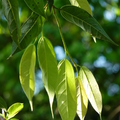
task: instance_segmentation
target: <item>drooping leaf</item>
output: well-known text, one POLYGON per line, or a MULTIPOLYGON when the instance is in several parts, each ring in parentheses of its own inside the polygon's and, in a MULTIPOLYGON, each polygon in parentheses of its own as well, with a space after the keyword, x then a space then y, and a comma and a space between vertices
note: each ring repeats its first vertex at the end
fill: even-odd
POLYGON ((74 6, 66 5, 68 6, 63 6, 60 11, 61 15, 68 21, 78 26, 89 33, 94 37, 98 38, 99 39, 105 40, 114 44, 117 45, 116 43, 111 40, 111 39, 104 30, 99 24, 94 17, 93 17, 84 10, 78 7, 74 6))
POLYGON ((20 34, 20 28, 19 13, 18 4, 18 0, 2 0, 3 10, 4 10, 4 14, 7 20, 10 33, 13 40, 18 46, 19 44, 19 40, 21 32, 20 34))
POLYGON ((24 106, 23 103, 15 103, 9 107, 8 110, 7 116, 8 120, 13 117, 19 112, 23 109, 24 106))
POLYGON ((36 13, 45 17, 44 10, 44 2, 43 1, 45 0, 24 0, 25 2, 32 11, 36 12, 36 13))
POLYGON ((1 96, 0 98, 0 109, 5 109, 6 110, 7 109, 7 105, 3 98, 1 96))
POLYGON ((84 120, 87 110, 88 104, 88 99, 83 86, 79 77, 77 78, 76 79, 77 93, 77 113, 80 119, 83 120, 84 120))
POLYGON ((42 78, 44 86, 48 94, 49 98, 50 104, 52 115, 52 117, 54 117, 52 107, 55 93, 56 85, 58 76, 57 63, 55 53, 52 45, 48 39, 44 37, 41 37, 38 43, 37 52, 38 50, 38 57, 39 65, 42 71, 42 78))
POLYGON ((31 46, 28 46, 24 52, 20 62, 19 72, 20 82, 25 93, 30 103, 31 109, 32 111, 33 109, 32 102, 32 98, 34 94, 34 89, 35 85, 34 81, 35 77, 35 65, 36 59, 35 46, 33 45, 29 45, 31 46))
POLYGON ((73 68, 71 64, 68 60, 63 60, 59 63, 58 68, 58 83, 56 91, 57 103, 59 112, 61 116, 62 120, 74 120, 75 114, 76 114, 77 106, 76 90, 75 79, 73 68))
MULTIPOLYGON (((33 12, 22 26, 21 31, 22 37, 21 35, 20 44, 21 50, 25 48, 33 41, 34 41, 37 36, 41 33, 42 25, 42 18, 38 15, 34 13, 33 12)), ((15 42, 13 42, 12 47, 12 52, 10 56, 11 56, 17 52, 21 51, 20 50, 15 42)))
POLYGON ((77 6, 85 10, 86 11, 92 16, 92 12, 89 4, 87 0, 70 0, 70 3, 75 6, 77 6))
POLYGON ((80 73, 80 78, 84 87, 85 90, 88 98, 91 104, 97 113, 101 116, 102 106, 102 98, 101 93, 99 89, 99 87, 93 75, 90 70, 83 66, 82 68, 81 66, 80 73))
POLYGON ((49 9, 51 10, 52 7, 54 3, 54 0, 48 0, 49 9))

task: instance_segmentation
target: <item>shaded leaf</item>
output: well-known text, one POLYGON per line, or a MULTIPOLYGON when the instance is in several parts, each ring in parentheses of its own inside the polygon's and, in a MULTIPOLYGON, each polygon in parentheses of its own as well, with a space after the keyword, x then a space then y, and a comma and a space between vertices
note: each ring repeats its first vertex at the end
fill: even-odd
POLYGON ((19 72, 20 82, 25 93, 30 103, 31 109, 32 111, 33 109, 32 102, 32 98, 34 94, 34 89, 35 85, 34 81, 35 77, 35 65, 36 59, 35 46, 33 45, 31 45, 27 47, 22 56, 20 63, 19 72))
POLYGON ((66 5, 68 6, 63 6, 60 11, 61 15, 68 21, 78 26, 89 33, 94 37, 98 38, 99 39, 105 40, 114 44, 117 45, 116 43, 111 40, 111 39, 99 24, 94 17, 93 17, 84 10, 78 7, 74 6, 66 5))
POLYGON ((7 109, 7 105, 3 98, 1 96, 0 99, 0 107, 1 109, 5 109, 6 110, 7 109))
POLYGON ((8 108, 7 118, 9 119, 13 117, 19 112, 23 109, 24 106, 23 103, 15 103, 8 108))
POLYGON ((44 37, 41 37, 38 43, 37 52, 38 50, 38 57, 39 65, 42 71, 42 78, 44 86, 48 94, 50 103, 50 104, 52 115, 53 118, 53 112, 52 107, 55 93, 56 85, 58 76, 57 63, 55 54, 54 49, 52 45, 48 39, 44 37))
POLYGON ((4 14, 7 20, 10 33, 13 40, 18 46, 19 44, 19 40, 21 32, 20 34, 20 28, 19 13, 18 4, 18 0, 2 0, 3 10, 4 10, 4 14))
POLYGON ((102 98, 101 93, 99 89, 99 87, 93 75, 90 70, 83 66, 82 68, 81 66, 80 73, 80 78, 84 87, 85 90, 88 98, 91 104, 95 110, 97 113, 98 111, 98 113, 101 117, 102 105, 102 98))
POLYGON ((24 0, 25 2, 31 10, 35 12, 40 15, 45 16, 44 11, 44 2, 43 1, 45 0, 24 0))
POLYGON ((51 10, 52 7, 54 3, 54 0, 48 0, 49 9, 51 10))
POLYGON ((70 0, 70 3, 75 6, 77 6, 85 10, 86 11, 92 16, 92 12, 89 4, 87 0, 70 0))
POLYGON ((77 108, 77 105, 76 90, 75 80, 73 68, 71 64, 68 60, 63 60, 59 63, 58 68, 58 75, 59 75, 58 79, 58 83, 56 91, 57 103, 59 112, 61 116, 62 120, 73 120, 75 116, 77 108))
POLYGON ((83 86, 79 77, 77 78, 76 78, 77 92, 77 113, 80 119, 83 120, 84 120, 85 116, 87 112, 88 104, 88 99, 83 86))

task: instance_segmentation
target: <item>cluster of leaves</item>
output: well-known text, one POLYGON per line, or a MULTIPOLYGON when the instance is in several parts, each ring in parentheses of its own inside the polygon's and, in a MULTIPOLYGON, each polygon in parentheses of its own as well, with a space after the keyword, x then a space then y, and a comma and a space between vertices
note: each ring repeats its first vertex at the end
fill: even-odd
POLYGON ((81 66, 78 72, 79 65, 74 62, 69 53, 65 44, 65 41, 60 28, 61 28, 56 12, 59 11, 63 18, 70 22, 74 24, 91 34, 96 43, 96 38, 105 40, 115 44, 106 33, 93 16, 89 4, 86 0, 70 0, 71 5, 66 5, 59 8, 54 7, 54 0, 50 0, 46 1, 42 0, 24 0, 26 4, 31 10, 31 14, 22 26, 20 26, 19 17, 19 5, 18 1, 10 0, 2 0, 2 5, 4 10, 4 14, 7 20, 10 33, 13 40, 13 48, 11 56, 19 51, 25 49, 25 50, 21 59, 19 72, 20 76, 20 81, 23 89, 29 101, 31 106, 31 110, 33 110, 32 99, 34 94, 35 80, 34 82, 35 76, 36 50, 35 45, 34 45, 38 40, 37 49, 37 56, 40 68, 42 71, 42 77, 44 86, 48 94, 49 98, 52 115, 54 117, 52 108, 55 94, 56 94, 58 109, 62 119, 65 120, 73 120, 76 114, 77 113, 81 120, 83 120, 86 114, 88 105, 88 99, 95 110, 101 117, 102 105, 102 99, 100 91, 96 81, 93 75, 87 67, 81 66), (65 51, 65 58, 57 64, 55 53, 51 42, 43 35, 42 28, 44 25, 47 18, 47 10, 51 10, 55 18, 56 22, 58 26, 61 37, 65 51), (75 68, 77 73, 77 77, 75 79, 74 71, 73 67, 70 61, 67 60, 67 54, 72 62, 75 68))
POLYGON ((2 97, 0 97, 0 109, 2 109, 2 114, 0 114, 0 120, 19 120, 15 118, 13 118, 17 113, 18 115, 18 111, 19 113, 23 108, 23 106, 24 108, 23 103, 15 103, 12 105, 7 109, 7 105, 5 101, 4 101, 2 97))

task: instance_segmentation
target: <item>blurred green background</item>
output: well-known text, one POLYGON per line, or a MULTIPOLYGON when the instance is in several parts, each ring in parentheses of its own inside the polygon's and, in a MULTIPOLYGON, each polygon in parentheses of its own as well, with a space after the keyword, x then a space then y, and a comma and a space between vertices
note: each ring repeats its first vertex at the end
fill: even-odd
MULTIPOLYGON (((95 43, 90 35, 74 25, 65 21, 58 12, 59 20, 60 18, 61 27, 65 40, 68 49, 71 55, 74 59, 79 65, 83 65, 89 68, 93 73, 99 85, 103 100, 103 105, 102 116, 103 120, 120 120, 120 48, 112 44, 105 41, 99 40, 97 38, 97 43, 95 43)), ((52 120, 47 93, 43 87, 42 82, 41 75, 41 71, 39 70, 38 61, 36 63, 36 84, 35 95, 33 99, 34 105, 34 111, 32 112, 30 111, 30 107, 27 99, 23 91, 19 81, 19 63, 23 52, 18 53, 11 58, 7 59, 11 53, 12 49, 12 41, 9 32, 6 20, 3 14, 1 0, 0 1, 0 96, 4 98, 8 106, 16 102, 20 102, 24 103, 24 108, 16 117, 22 120, 52 120)), ((105 30, 113 41, 120 45, 120 0, 88 0, 92 9, 93 15, 105 30)), ((62 42, 60 36, 54 17, 49 13, 49 17, 47 19, 43 29, 45 36, 50 39, 55 48, 55 50, 58 61, 64 58, 64 51, 62 46, 62 42)), ((20 18, 21 26, 30 14, 30 9, 26 5, 23 0, 19 0, 19 4, 20 6, 19 10, 20 18)), ((89 103, 88 111, 85 120, 99 120, 99 116, 93 109, 89 103)), ((53 0, 55 1, 54 5, 57 7, 61 7, 62 5, 69 4, 69 0, 53 0)), ((54 104, 54 108, 55 120, 61 120, 57 107, 56 98, 54 104)), ((80 119, 76 116, 75 120, 80 119)))

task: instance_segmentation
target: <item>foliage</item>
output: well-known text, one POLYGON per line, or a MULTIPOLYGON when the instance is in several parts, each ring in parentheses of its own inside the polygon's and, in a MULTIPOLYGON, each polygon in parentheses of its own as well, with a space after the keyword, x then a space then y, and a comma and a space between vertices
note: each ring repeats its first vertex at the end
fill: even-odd
POLYGON ((37 56, 40 67, 42 71, 43 81, 44 86, 48 94, 49 98, 52 115, 54 118, 53 111, 53 100, 56 93, 58 109, 60 113, 62 119, 74 119, 76 111, 80 119, 84 119, 87 110, 87 97, 92 105, 94 109, 98 112, 101 118, 102 101, 101 94, 99 88, 95 79, 90 71, 86 67, 82 67, 75 63, 68 50, 65 41, 58 18, 59 14, 58 12, 68 21, 80 27, 84 30, 91 34, 95 41, 97 40, 95 38, 106 40, 115 44, 98 23, 95 18, 91 16, 92 14, 90 9, 85 9, 90 7, 87 0, 83 6, 82 1, 74 0, 75 1, 69 0, 73 6, 69 5, 58 8, 53 4, 56 1, 50 1, 46 2, 35 0, 34 2, 25 0, 26 6, 30 8, 31 14, 21 27, 21 33, 18 31, 14 31, 18 33, 11 32, 15 29, 20 29, 20 27, 16 28, 16 20, 20 20, 18 15, 15 16, 14 13, 18 13, 18 9, 14 11, 16 6, 12 6, 11 9, 9 3, 13 4, 13 1, 8 2, 9 0, 2 1, 3 8, 6 8, 6 6, 13 12, 6 14, 6 9, 4 11, 8 24, 11 36, 17 36, 17 41, 13 37, 13 48, 11 56, 17 52, 25 49, 22 58, 20 62, 20 81, 23 89, 31 104, 32 99, 34 91, 35 65, 35 44, 37 44, 37 56), (48 20, 49 15, 54 15, 54 17, 58 26, 65 52, 65 56, 64 60, 60 61, 57 69, 57 62, 53 47, 50 41, 44 35, 44 31, 40 29, 46 25, 46 20, 48 20), (67 59, 71 60, 75 68, 75 72, 77 72, 77 78, 75 79, 73 68, 71 63, 67 59), (77 101, 78 96, 76 96, 76 90, 79 86, 79 96, 80 102, 77 101), (86 99, 85 103, 83 100, 84 96, 86 99), (79 109, 78 107, 79 103, 81 107, 79 109), (80 111, 82 112, 78 112, 78 108, 80 111), (11 18, 13 23, 11 23, 11 18), (40 41, 37 43, 38 39, 40 41), (51 12, 49 10, 50 8, 51 12), (21 34, 21 36, 18 35, 21 34), (74 84, 77 83, 77 85, 74 84), (9 18, 10 15, 10 20, 9 18))

